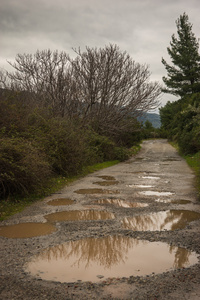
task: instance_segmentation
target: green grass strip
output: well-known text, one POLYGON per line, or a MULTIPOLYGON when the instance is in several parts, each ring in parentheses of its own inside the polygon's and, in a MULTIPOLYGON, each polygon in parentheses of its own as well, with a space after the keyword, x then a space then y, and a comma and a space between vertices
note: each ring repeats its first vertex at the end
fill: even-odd
POLYGON ((65 177, 61 176, 53 178, 50 180, 48 185, 45 190, 39 191, 35 194, 30 195, 22 198, 18 196, 2 200, 0 200, 0 221, 4 220, 13 215, 22 211, 28 206, 35 202, 36 201, 41 200, 41 201, 47 196, 61 189, 65 186, 82 177, 85 176, 90 173, 109 167, 119 163, 119 162, 120 161, 117 160, 113 161, 109 161, 85 167, 81 173, 79 175, 70 177, 65 177))
POLYGON ((194 171, 196 175, 196 185, 198 192, 198 198, 200 202, 200 151, 198 152, 197 153, 193 155, 189 155, 183 156, 188 164, 194 171))
MULTIPOLYGON (((82 172, 76 176, 68 177, 59 176, 51 179, 48 185, 45 190, 42 190, 36 193, 23 198, 19 197, 14 197, 3 200, 0 200, 0 221, 4 220, 11 216, 24 210, 26 207, 39 200, 41 201, 47 196, 60 190, 65 187, 65 186, 82 177, 86 176, 86 175, 105 168, 113 166, 119 163, 121 161, 117 160, 113 160, 115 161, 108 161, 100 163, 94 164, 94 165, 83 168, 82 172)), ((130 156, 135 155, 140 151, 141 147, 140 145, 135 145, 137 146, 133 146, 130 150, 130 156)))
POLYGON ((195 154, 191 155, 183 155, 180 153, 179 148, 177 144, 173 142, 170 142, 170 143, 179 153, 186 161, 189 166, 190 166, 192 170, 194 170, 196 177, 196 186, 198 194, 198 198, 200 202, 200 151, 195 154))

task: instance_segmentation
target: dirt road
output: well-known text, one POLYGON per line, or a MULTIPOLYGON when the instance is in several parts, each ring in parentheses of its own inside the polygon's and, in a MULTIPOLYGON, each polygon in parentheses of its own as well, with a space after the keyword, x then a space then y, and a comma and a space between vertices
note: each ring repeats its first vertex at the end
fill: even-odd
POLYGON ((195 300, 200 299, 200 205, 196 198, 197 194, 194 185, 194 174, 174 148, 169 145, 166 140, 149 140, 142 143, 142 149, 138 155, 125 162, 89 175, 68 186, 61 191, 38 202, 0 224, 0 299, 21 299, 25 300, 48 299, 142 299, 188 299, 195 300), (40 224, 41 235, 37 236, 38 229, 35 223, 40 224), (171 266, 164 264, 172 256, 171 266), (71 269, 72 257, 77 261, 71 269), (81 273, 82 264, 88 268, 81 273), (139 264, 132 266, 132 261, 139 264), (71 262, 68 266, 67 261, 71 262))

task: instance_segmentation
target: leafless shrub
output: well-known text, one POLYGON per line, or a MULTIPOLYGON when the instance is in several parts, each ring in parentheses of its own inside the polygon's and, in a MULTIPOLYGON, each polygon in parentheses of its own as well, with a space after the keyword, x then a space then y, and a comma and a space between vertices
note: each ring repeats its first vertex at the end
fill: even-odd
POLYGON ((10 87, 19 90, 29 92, 29 97, 37 103, 51 110, 54 115, 64 117, 81 119, 82 124, 86 125, 90 124, 95 130, 101 133, 115 135, 116 131, 132 130, 135 125, 135 118, 142 113, 154 108, 158 106, 158 97, 160 93, 160 85, 156 82, 150 82, 150 73, 147 65, 141 65, 137 63, 125 52, 121 52, 118 46, 114 45, 110 45, 100 49, 86 47, 85 53, 75 49, 74 50, 77 55, 76 59, 72 59, 64 52, 58 53, 58 51, 51 52, 50 50, 38 51, 33 55, 29 54, 17 55, 15 63, 9 63, 14 67, 15 72, 6 74, 10 81, 10 87))
POLYGON ((76 50, 77 56, 74 60, 71 60, 74 78, 77 85, 78 100, 82 103, 82 115, 85 120, 94 123, 97 130, 102 129, 103 132, 110 131, 115 131, 121 124, 122 128, 132 121, 130 117, 135 117, 144 112, 157 107, 158 103, 157 99, 160 93, 160 87, 157 82, 153 83, 149 82, 150 74, 148 66, 139 64, 132 60, 130 56, 125 52, 121 52, 116 45, 111 45, 99 49, 87 47, 84 53, 80 49, 76 50), (129 122, 124 122, 124 118, 129 119, 129 122))
POLYGON ((68 55, 64 52, 59 53, 56 51, 44 50, 46 51, 37 51, 34 55, 30 54, 18 54, 15 63, 9 63, 15 70, 15 72, 7 74, 11 82, 11 87, 17 90, 29 91, 29 95, 35 102, 52 109, 54 115, 58 115, 64 117, 66 114, 70 116, 77 110, 75 104, 76 90, 74 87, 72 70, 68 55))

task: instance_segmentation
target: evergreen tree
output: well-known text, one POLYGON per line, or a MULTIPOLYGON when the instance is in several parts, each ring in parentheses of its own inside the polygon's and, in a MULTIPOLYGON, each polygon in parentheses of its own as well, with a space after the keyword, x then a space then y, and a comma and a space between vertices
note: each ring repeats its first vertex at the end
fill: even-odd
POLYGON ((162 61, 167 71, 167 77, 163 77, 163 80, 166 86, 162 91, 166 93, 170 93, 182 97, 186 95, 195 93, 200 92, 200 56, 198 51, 199 47, 199 44, 192 30, 192 26, 188 18, 188 16, 185 12, 176 22, 178 38, 173 33, 172 37, 172 41, 170 43, 170 47, 167 48, 168 53, 171 58, 173 65, 169 65, 162 57, 162 61))

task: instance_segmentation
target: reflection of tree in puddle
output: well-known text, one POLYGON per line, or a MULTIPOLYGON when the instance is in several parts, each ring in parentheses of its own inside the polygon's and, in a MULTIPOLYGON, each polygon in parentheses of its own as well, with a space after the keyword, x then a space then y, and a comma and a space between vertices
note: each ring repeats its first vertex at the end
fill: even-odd
POLYGON ((174 246, 170 246, 169 248, 169 252, 172 253, 174 252, 174 262, 173 267, 176 268, 181 268, 185 267, 189 265, 189 258, 191 254, 191 251, 186 250, 188 249, 178 247, 178 248, 174 246))
POLYGON ((170 211, 166 211, 145 215, 141 215, 130 218, 131 217, 124 218, 122 222, 124 228, 129 229, 135 230, 136 231, 140 231, 171 230, 181 229, 185 227, 189 221, 190 222, 196 220, 200 218, 200 214, 192 211, 184 210, 168 210, 170 211))
POLYGON ((184 228, 187 224, 187 223, 200 219, 200 214, 196 212, 187 210, 171 210, 166 212, 167 215, 161 227, 161 230, 166 229, 175 230, 184 228))
POLYGON ((94 188, 91 188, 87 189, 80 189, 75 191, 75 193, 82 194, 116 194, 121 193, 117 190, 114 191, 110 190, 102 189, 94 188))
POLYGON ((94 262, 98 262, 98 264, 103 266, 108 269, 120 262, 125 262, 127 252, 129 248, 136 246, 140 242, 136 239, 132 239, 121 236, 110 236, 102 238, 89 238, 83 239, 76 241, 71 241, 65 244, 62 244, 45 250, 40 256, 42 258, 46 260, 56 260, 61 258, 64 260, 70 260, 73 256, 76 259, 73 261, 71 266, 75 267, 79 267, 81 263, 84 263, 86 269, 94 262))
POLYGON ((110 236, 99 238, 87 238, 76 241, 72 241, 46 249, 29 263, 27 267, 28 271, 34 274, 40 274, 41 278, 51 280, 58 280, 62 282, 81 280, 97 281, 98 274, 102 274, 105 278, 112 277, 138 275, 147 275, 153 272, 158 273, 174 268, 187 266, 198 262, 197 255, 181 248, 172 247, 165 243, 157 242, 151 242, 135 239, 125 236, 110 236))
POLYGON ((51 222, 62 221, 82 221, 93 220, 97 220, 114 219, 115 218, 114 214, 111 213, 106 211, 92 210, 77 210, 71 211, 63 211, 55 213, 54 213, 44 216, 45 218, 46 219, 51 222))
POLYGON ((144 207, 145 207, 149 205, 145 203, 131 202, 126 201, 119 199, 100 199, 96 201, 98 202, 96 203, 101 204, 109 204, 114 205, 125 208, 129 208, 144 207))

